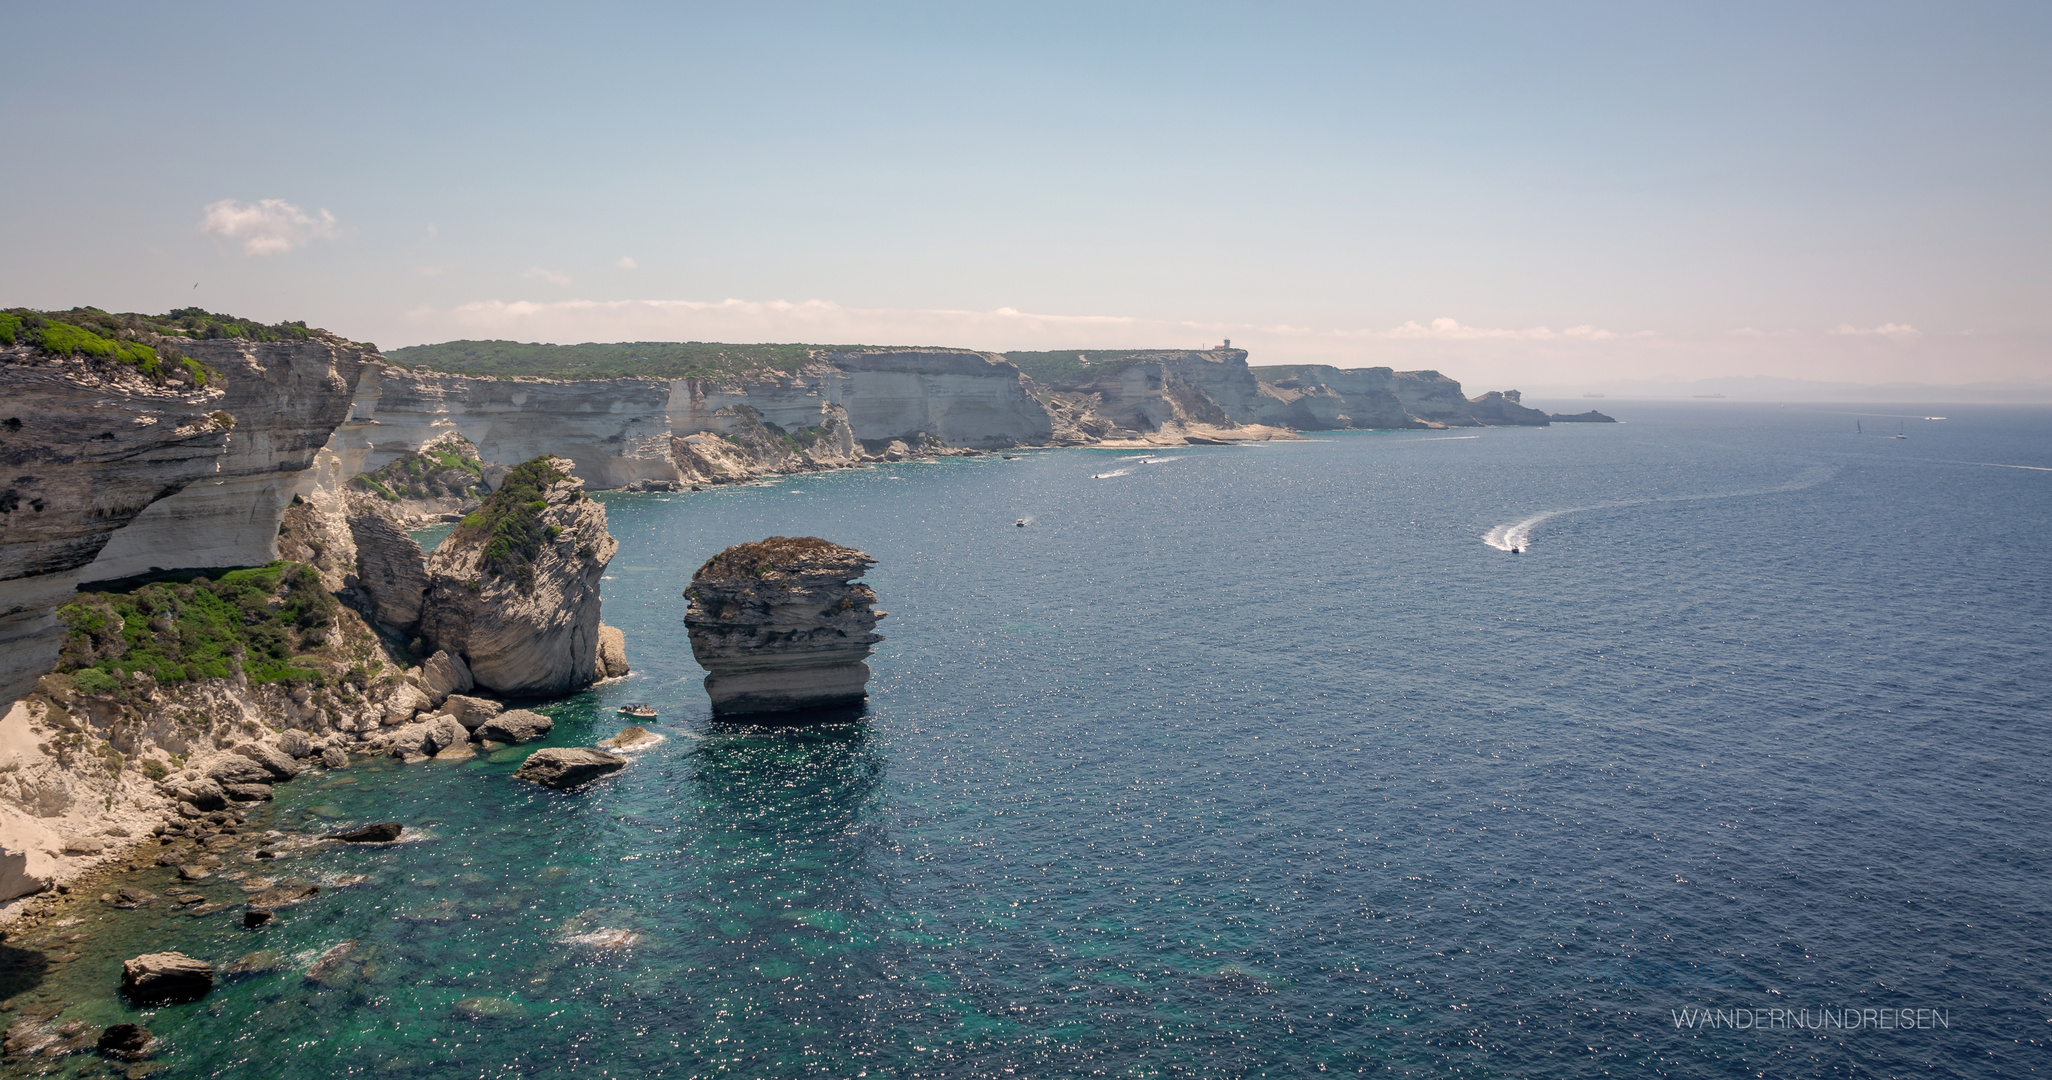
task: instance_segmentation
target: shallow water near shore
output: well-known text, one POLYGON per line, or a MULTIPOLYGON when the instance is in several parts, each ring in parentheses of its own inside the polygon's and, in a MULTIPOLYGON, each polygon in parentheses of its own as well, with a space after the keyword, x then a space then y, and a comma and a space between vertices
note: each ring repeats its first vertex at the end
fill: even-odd
MULTIPOLYGON (((546 708, 558 721, 548 745, 586 745, 620 730, 619 704, 652 702, 664 740, 615 777, 563 794, 510 779, 528 747, 455 763, 368 762, 282 784, 252 826, 300 834, 382 819, 408 825, 401 844, 324 847, 229 868, 324 889, 260 931, 240 928, 242 887, 218 876, 193 888, 233 907, 194 917, 168 901, 124 912, 82 898, 71 917, 5 942, 5 997, 98 1024, 140 1019, 166 1041, 164 1076, 578 1077, 1439 1076, 2031 1075, 2045 1070, 2048 1029, 2048 628, 2052 615, 2052 471, 2052 444, 2052 411, 1956 406, 1910 414, 1907 440, 1853 436, 1854 412, 1818 407, 1605 404, 1631 423, 1457 432, 1336 433, 1297 443, 1134 451, 1039 451, 823 474, 698 494, 603 494, 620 547, 604 585, 606 621, 625 629, 634 674, 546 708), (690 573, 725 545, 775 534, 823 536, 870 552, 884 620, 868 706, 796 729, 712 723, 681 622, 690 573), (226 979, 203 1001, 139 1013, 113 996, 124 957, 166 949, 264 969, 226 979), (1799 1027, 1805 1024, 1854 1009, 1851 1027, 1799 1027)), ((3 1074, 120 1075, 84 1054, 3 1074)), ((172 879, 159 869, 133 879, 161 894, 172 879)))

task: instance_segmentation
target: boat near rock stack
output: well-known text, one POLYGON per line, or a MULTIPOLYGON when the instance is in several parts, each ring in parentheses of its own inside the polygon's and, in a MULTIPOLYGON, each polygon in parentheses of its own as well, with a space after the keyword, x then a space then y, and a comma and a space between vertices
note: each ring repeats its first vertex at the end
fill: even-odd
POLYGON ((617 715, 643 719, 652 719, 658 716, 658 710, 651 705, 643 703, 631 703, 620 707, 616 711, 617 715))

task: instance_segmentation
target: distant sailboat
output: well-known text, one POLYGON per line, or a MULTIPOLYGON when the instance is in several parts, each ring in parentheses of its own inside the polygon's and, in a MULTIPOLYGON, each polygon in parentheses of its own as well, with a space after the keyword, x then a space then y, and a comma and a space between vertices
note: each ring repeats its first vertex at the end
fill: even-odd
POLYGON ((1861 428, 1860 421, 1856 420, 1856 435, 1860 435, 1863 434, 1863 430, 1861 428))
POLYGON ((1899 423, 1899 432, 1891 438, 1898 439, 1906 439, 1907 435, 1902 429, 1904 425, 1899 423))

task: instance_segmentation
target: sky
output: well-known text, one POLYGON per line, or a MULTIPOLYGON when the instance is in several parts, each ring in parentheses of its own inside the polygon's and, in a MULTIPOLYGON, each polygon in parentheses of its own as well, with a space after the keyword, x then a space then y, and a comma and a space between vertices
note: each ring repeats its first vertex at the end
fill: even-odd
POLYGON ((1593 390, 1651 380, 1767 376, 1861 383, 2052 383, 2052 8, 2041 3, 865 4, 35 4, 4 0, 10 58, 0 69, 0 116, 11 150, 0 180, 0 306, 156 311, 190 305, 269 320, 298 319, 386 347, 472 337, 543 341, 697 340, 942 345, 992 350, 1242 346, 1254 362, 1438 368, 1470 382, 1593 390))

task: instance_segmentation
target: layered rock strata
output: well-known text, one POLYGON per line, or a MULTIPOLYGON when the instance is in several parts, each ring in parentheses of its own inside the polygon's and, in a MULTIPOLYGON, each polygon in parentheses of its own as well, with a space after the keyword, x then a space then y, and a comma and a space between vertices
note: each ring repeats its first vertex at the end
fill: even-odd
POLYGON ((873 629, 886 613, 872 610, 877 597, 869 587, 855 582, 875 561, 868 554, 814 537, 775 537, 729 548, 700 566, 686 595, 690 601, 685 620, 695 658, 707 670, 706 689, 716 713, 773 713, 848 704, 863 700, 870 671, 865 662, 874 644, 883 640, 873 629))
POLYGON ((501 695, 552 696, 580 690, 600 677, 600 577, 619 545, 608 533, 605 509, 586 494, 568 459, 547 457, 526 462, 508 476, 481 509, 441 543, 426 564, 430 582, 419 626, 422 639, 464 661, 476 685, 501 695))
POLYGON ((377 355, 360 344, 317 332, 305 340, 265 342, 234 339, 185 342, 183 350, 221 375, 225 391, 218 407, 235 419, 226 450, 209 476, 158 501, 113 536, 81 575, 86 582, 122 579, 161 570, 262 565, 278 557, 277 540, 281 519, 295 494, 309 487, 307 473, 348 411, 362 368, 377 355))
POLYGON ((83 357, 51 357, 19 345, 0 354, 0 546, 0 710, 18 697, 54 665, 64 632, 53 611, 74 592, 82 570, 99 556, 112 535, 135 520, 153 503, 215 474, 227 450, 235 418, 222 408, 226 393, 221 387, 196 388, 186 383, 160 384, 126 365, 83 357))

